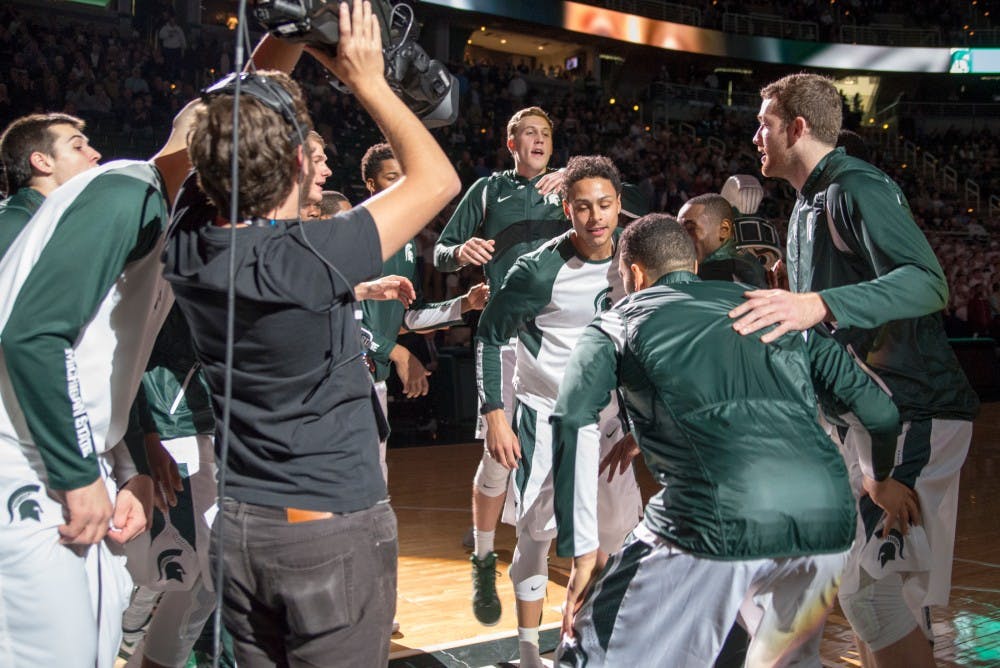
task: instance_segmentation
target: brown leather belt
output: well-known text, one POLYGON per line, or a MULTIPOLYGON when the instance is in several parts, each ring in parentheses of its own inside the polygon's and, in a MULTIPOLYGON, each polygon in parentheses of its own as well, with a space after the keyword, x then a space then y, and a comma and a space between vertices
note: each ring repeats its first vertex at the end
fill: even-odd
POLYGON ((294 508, 285 508, 286 518, 289 523, 298 523, 334 518, 334 513, 327 511, 318 511, 294 508))

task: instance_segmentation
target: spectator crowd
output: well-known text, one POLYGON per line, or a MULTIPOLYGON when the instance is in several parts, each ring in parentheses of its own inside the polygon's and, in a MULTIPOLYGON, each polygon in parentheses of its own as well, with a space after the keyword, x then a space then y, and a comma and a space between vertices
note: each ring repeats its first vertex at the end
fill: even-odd
MULTIPOLYGON (((603 154, 613 158, 626 181, 636 184, 653 210, 675 213, 688 198, 707 192, 719 192, 725 179, 736 172, 755 175, 766 188, 759 214, 783 227, 795 195, 784 183, 762 178, 751 140, 755 127, 754 112, 742 107, 705 106, 698 121, 687 125, 646 119, 630 105, 609 104, 591 73, 531 66, 522 58, 519 63, 487 61, 448 63, 460 87, 461 113, 455 124, 433 132, 454 163, 465 190, 478 178, 509 166, 510 155, 503 145, 506 121, 517 108, 535 104, 548 110, 556 121, 554 165, 564 165, 572 155, 603 154)), ((231 69, 232 32, 185 29, 166 7, 154 20, 124 28, 117 23, 61 19, 45 9, 35 12, 9 5, 0 8, 0 127, 19 116, 39 111, 62 111, 87 119, 88 132, 110 157, 147 156, 155 139, 164 136, 173 116, 203 85, 231 69)), ((927 232, 948 275, 952 294, 948 325, 953 333, 998 334, 992 321, 1000 315, 999 271, 1000 221, 968 205, 916 169, 884 151, 873 150, 872 161, 900 183, 908 197, 918 224, 927 232)), ((311 61, 300 64, 295 76, 306 91, 317 132, 322 136, 333 173, 327 184, 356 201, 365 195, 358 168, 364 149, 380 140, 378 130, 352 97, 330 86, 325 72, 311 61)), ((944 131, 918 132, 912 140, 959 174, 959 184, 970 178, 979 183, 986 197, 1000 191, 1000 137, 986 125, 969 132, 953 126, 944 131)), ((876 13, 902 11, 902 3, 889 0, 873 3, 847 2, 834 4, 795 0, 782 10, 788 18, 824 16, 829 10, 862 23, 876 13)), ((683 95, 686 85, 710 86, 713 73, 665 63, 657 79, 671 94, 683 95)), ((428 270, 423 273, 424 288, 433 299, 458 295, 480 278, 472 270, 444 277, 428 270)), ((911 18, 920 25, 951 25, 961 18, 950 2, 921 3, 911 18)), ((417 241, 425 254, 453 209, 448 206, 417 241)), ((720 1, 714 11, 762 11, 766 2, 720 1)), ((739 86, 754 93, 753 82, 742 81, 739 86)))

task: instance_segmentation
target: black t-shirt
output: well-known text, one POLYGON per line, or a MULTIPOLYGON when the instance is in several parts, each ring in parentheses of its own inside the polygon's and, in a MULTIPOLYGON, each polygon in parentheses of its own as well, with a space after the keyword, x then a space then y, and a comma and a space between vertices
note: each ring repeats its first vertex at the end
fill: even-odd
MULTIPOLYGON (((348 513, 369 507, 388 496, 378 460, 378 434, 370 376, 364 363, 352 286, 381 274, 381 244, 371 214, 361 205, 328 221, 276 222, 270 226, 249 226, 236 229, 235 328, 227 496, 254 504, 348 513), (333 271, 305 244, 303 233, 322 256, 340 272, 333 271)), ((196 352, 203 365, 216 410, 217 432, 221 429, 225 360, 227 266, 230 229, 212 225, 216 211, 189 177, 179 196, 164 255, 164 273, 190 326, 196 352)))

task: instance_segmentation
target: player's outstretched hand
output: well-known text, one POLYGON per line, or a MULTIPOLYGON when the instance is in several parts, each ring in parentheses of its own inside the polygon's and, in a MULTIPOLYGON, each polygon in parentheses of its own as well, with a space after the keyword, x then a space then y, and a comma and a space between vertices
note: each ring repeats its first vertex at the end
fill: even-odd
POLYGON ((429 388, 429 384, 427 378, 430 374, 417 357, 402 345, 396 344, 388 356, 394 362, 395 368, 403 387, 403 393, 408 398, 414 398, 427 395, 429 388))
POLYGON ((885 518, 882 537, 887 538, 892 528, 897 528, 903 535, 907 534, 911 525, 918 525, 922 522, 919 500, 914 490, 891 477, 879 482, 865 476, 863 480, 863 487, 865 491, 871 498, 885 513, 885 518))
POLYGON ((362 283, 355 287, 355 295, 358 300, 370 299, 375 300, 393 300, 398 299, 407 309, 416 298, 415 288, 409 279, 398 275, 389 275, 370 282, 362 283))
POLYGON ((564 604, 561 634, 562 638, 573 638, 573 627, 576 615, 583 603, 586 593, 604 566, 607 560, 607 555, 598 550, 574 558, 566 591, 566 599, 564 604))
POLYGON ((535 186, 539 193, 544 196, 552 193, 561 194, 563 188, 565 183, 565 176, 564 169, 560 169, 546 174, 539 179, 535 186))
POLYGON ((382 52, 381 33, 377 18, 372 12, 371 3, 367 1, 339 2, 339 37, 336 56, 332 56, 322 50, 306 47, 306 51, 312 55, 343 83, 356 93, 359 86, 369 85, 376 82, 384 82, 384 57, 382 52))
POLYGON ((472 237, 459 247, 455 256, 460 265, 469 265, 480 266, 485 264, 491 260, 494 250, 494 240, 486 240, 476 237, 472 237))
POLYGON ((505 416, 502 409, 497 409, 486 416, 488 422, 486 444, 490 456, 499 464, 510 470, 516 469, 521 458, 521 451, 518 438, 506 421, 505 416), (494 413, 496 417, 491 417, 494 413))
POLYGON ((103 479, 99 478, 85 487, 65 491, 65 505, 68 516, 68 522, 58 528, 61 543, 69 545, 91 545, 100 542, 107 533, 112 515, 112 505, 103 479))
POLYGON ((831 314, 818 293, 794 293, 783 290, 756 290, 743 293, 746 301, 729 312, 729 317, 737 320, 732 327, 742 335, 747 335, 777 323, 777 327, 760 338, 763 343, 770 343, 789 331, 804 331, 828 318, 831 314))
POLYGON ((632 434, 627 432, 611 449, 600 463, 599 474, 603 474, 606 468, 608 472, 607 481, 611 482, 616 474, 624 474, 631 464, 632 460, 640 453, 639 447, 632 434))
POLYGON ((470 288, 468 292, 462 297, 462 312, 478 310, 482 310, 485 306, 488 300, 490 292, 487 283, 478 283, 470 288))
POLYGON ((148 475, 140 474, 131 478, 119 491, 116 498, 111 529, 107 536, 116 542, 123 544, 134 538, 144 531, 151 525, 154 494, 153 480, 148 475))
POLYGON ((150 474, 154 487, 153 504, 164 514, 169 513, 169 508, 177 505, 177 493, 183 491, 183 482, 176 463, 173 458, 163 446, 158 434, 153 433, 145 436, 144 443, 150 470, 150 474))

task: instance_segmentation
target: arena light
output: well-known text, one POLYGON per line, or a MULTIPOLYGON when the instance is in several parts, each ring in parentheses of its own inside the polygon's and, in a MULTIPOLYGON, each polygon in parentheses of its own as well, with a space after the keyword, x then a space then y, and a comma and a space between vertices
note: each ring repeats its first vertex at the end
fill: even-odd
MULTIPOLYGON (((913 72, 959 72, 954 69, 955 50, 960 50, 968 65, 961 73, 994 73, 1000 71, 989 52, 997 48, 905 47, 882 45, 835 43, 818 44, 796 40, 721 33, 716 30, 649 18, 622 11, 595 8, 593 3, 576 0, 554 0, 550 2, 509 2, 501 0, 422 0, 430 4, 511 19, 527 21, 566 30, 665 49, 749 62, 754 61, 809 68, 828 68, 846 71, 913 72)), ((636 3, 612 3, 618 6, 636 3)), ((835 8, 846 3, 833 3, 835 8)))

